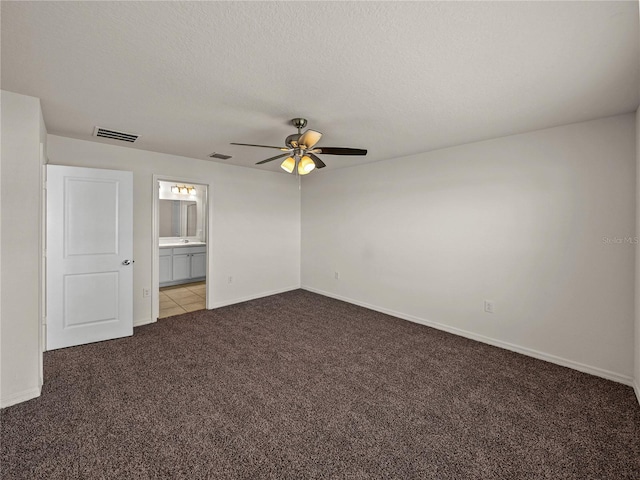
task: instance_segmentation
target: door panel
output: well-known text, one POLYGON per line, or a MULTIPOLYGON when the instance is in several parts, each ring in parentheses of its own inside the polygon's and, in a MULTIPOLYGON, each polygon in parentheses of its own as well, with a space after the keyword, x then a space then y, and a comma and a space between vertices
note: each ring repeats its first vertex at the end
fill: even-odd
POLYGON ((132 172, 49 165, 47 171, 47 348, 48 350, 133 335, 133 263, 126 264, 125 260, 132 260, 133 247, 132 220, 132 172))
POLYGON ((64 296, 64 326, 67 327, 117 321, 119 297, 118 292, 119 272, 102 272, 85 274, 65 275, 64 296))
POLYGON ((64 177, 64 204, 65 208, 64 223, 65 252, 66 256, 79 255, 118 254, 118 180, 104 179, 106 180, 64 177))

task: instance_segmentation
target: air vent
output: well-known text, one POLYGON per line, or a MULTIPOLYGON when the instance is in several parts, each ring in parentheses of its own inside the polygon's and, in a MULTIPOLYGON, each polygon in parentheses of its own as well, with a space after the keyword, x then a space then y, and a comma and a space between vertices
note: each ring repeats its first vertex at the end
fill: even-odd
POLYGON ((209 157, 219 159, 226 160, 232 157, 233 156, 227 155, 226 155, 214 152, 215 153, 210 154, 209 157))
POLYGON ((93 135, 97 137, 108 138, 121 141, 132 143, 136 141, 140 136, 136 134, 121 132, 107 129, 99 127, 95 127, 93 135))

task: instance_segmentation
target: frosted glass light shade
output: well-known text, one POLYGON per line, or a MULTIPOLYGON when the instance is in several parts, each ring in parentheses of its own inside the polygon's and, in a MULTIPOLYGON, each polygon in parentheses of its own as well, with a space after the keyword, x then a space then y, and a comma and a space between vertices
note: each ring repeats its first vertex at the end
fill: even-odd
POLYGON ((307 156, 303 156, 300 161, 298 165, 298 173, 301 175, 305 175, 309 173, 313 170, 315 169, 315 164, 311 158, 307 156))
POLYGON ((171 189, 171 193, 175 193, 175 194, 179 193, 179 187, 177 186, 172 186, 171 189))
POLYGON ((190 195, 195 195, 196 193, 196 188, 194 187, 189 187, 188 191, 190 195))
POLYGON ((294 169, 295 165, 295 158, 291 156, 282 161, 281 168, 288 172, 288 173, 292 173, 294 169))

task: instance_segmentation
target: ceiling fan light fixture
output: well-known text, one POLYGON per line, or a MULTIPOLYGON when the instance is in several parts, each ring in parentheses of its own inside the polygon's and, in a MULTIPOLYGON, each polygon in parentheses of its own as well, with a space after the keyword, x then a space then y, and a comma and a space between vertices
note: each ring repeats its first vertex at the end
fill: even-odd
POLYGON ((305 175, 309 173, 315 169, 315 164, 311 158, 305 155, 301 158, 299 163, 298 166, 298 173, 301 175, 305 175))
POLYGON ((295 157, 291 156, 287 158, 282 162, 281 167, 282 169, 289 173, 292 173, 295 167, 295 157))
POLYGON ((232 145, 277 149, 285 153, 274 156, 257 162, 256 165, 261 165, 288 156, 281 164, 281 168, 287 172, 292 173, 296 170, 299 175, 305 175, 317 168, 323 168, 327 165, 315 154, 342 155, 367 155, 367 150, 363 149, 344 147, 325 147, 315 148, 323 133, 310 129, 301 134, 301 129, 306 126, 307 120, 303 118, 294 118, 291 123, 297 128, 298 132, 288 136, 285 140, 286 148, 268 145, 241 143, 231 142, 232 145))

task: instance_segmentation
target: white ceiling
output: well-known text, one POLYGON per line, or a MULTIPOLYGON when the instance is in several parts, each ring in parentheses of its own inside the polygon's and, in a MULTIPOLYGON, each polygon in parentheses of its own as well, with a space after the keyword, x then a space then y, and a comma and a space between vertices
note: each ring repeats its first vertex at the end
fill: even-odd
MULTIPOLYGON (((92 135, 95 125, 142 135, 135 148, 205 159, 214 151, 234 156, 223 163, 249 166, 278 152, 272 150, 232 146, 228 142, 258 143, 281 146, 286 136, 295 132, 288 120, 301 115, 309 120, 308 126, 325 134, 318 146, 344 146, 370 149, 366 157, 321 156, 330 168, 394 158, 468 142, 633 111, 638 107, 640 50, 638 2, 94 2, 1 2, 1 88, 41 98, 46 125, 50 133, 97 141, 92 135)), ((256 168, 279 170, 277 161, 256 168)))

